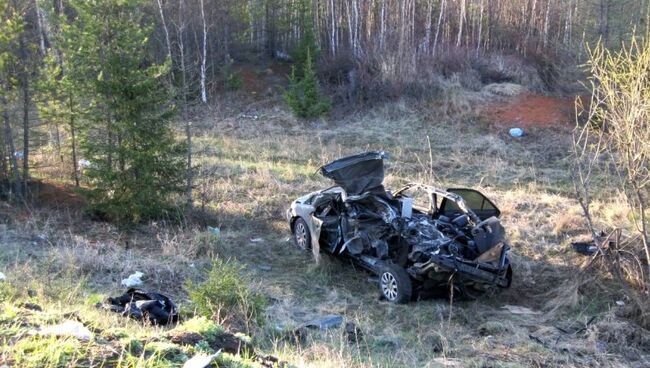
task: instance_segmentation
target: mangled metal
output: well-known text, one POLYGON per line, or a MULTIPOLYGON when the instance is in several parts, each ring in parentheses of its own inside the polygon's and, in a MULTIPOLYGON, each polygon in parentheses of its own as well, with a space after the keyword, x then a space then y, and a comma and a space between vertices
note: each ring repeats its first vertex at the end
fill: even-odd
POLYGON ((357 263, 380 276, 380 289, 385 298, 395 302, 405 302, 418 290, 430 287, 446 287, 451 277, 466 290, 480 292, 495 287, 509 287, 512 278, 508 257, 509 247, 505 241, 505 232, 498 218, 500 213, 494 204, 479 192, 469 189, 456 189, 444 190, 421 184, 409 184, 392 194, 383 187, 384 171, 383 161, 388 157, 384 152, 368 152, 343 158, 321 167, 320 173, 336 182, 336 186, 306 195, 293 202, 287 214, 296 243, 305 247, 308 243, 315 252, 322 251, 351 258, 357 263), (415 202, 414 191, 428 199, 428 203, 415 202))

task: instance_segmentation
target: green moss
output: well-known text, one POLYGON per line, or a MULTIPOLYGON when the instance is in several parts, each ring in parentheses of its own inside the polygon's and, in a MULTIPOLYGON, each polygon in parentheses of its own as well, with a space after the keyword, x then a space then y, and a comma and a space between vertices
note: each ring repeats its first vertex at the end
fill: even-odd
POLYGON ((218 356, 216 360, 220 368, 260 368, 261 366, 260 364, 250 359, 240 356, 234 355, 227 353, 223 353, 218 356))
POLYGON ((216 338, 218 336, 224 332, 224 328, 210 320, 205 317, 196 317, 186 321, 181 325, 176 328, 176 330, 197 333, 204 337, 206 341, 213 342, 216 338))
POLYGON ((77 366, 76 362, 84 360, 88 357, 89 351, 89 343, 81 343, 75 339, 62 339, 54 337, 49 338, 45 338, 34 336, 19 341, 14 345, 12 353, 15 367, 23 367, 25 368, 60 367, 77 366))
POLYGON ((185 351, 179 346, 169 342, 161 341, 154 341, 147 343, 144 347, 144 355, 150 357, 156 357, 165 360, 176 362, 183 362, 189 358, 185 351))

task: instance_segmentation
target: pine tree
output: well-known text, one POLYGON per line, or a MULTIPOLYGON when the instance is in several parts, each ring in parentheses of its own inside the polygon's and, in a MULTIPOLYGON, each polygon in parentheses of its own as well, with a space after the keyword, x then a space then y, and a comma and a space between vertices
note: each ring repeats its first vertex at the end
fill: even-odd
POLYGON ((2 139, 2 149, 0 153, 0 157, 3 177, 11 184, 11 191, 18 199, 22 199, 23 195, 23 191, 21 175, 18 167, 18 163, 15 155, 16 149, 14 142, 13 131, 10 119, 10 99, 15 96, 14 88, 18 79, 17 70, 17 58, 14 52, 17 47, 16 43, 19 38, 20 33, 23 32, 24 26, 21 16, 9 4, 8 0, 0 0, 0 115, 1 119, 0 130, 0 136, 2 139))
POLYGON ((306 64, 308 55, 314 60, 318 60, 320 56, 320 49, 315 35, 311 9, 310 10, 311 1, 305 0, 300 0, 297 5, 298 7, 298 13, 301 32, 301 37, 299 43, 291 52, 291 57, 294 63, 297 67, 300 74, 304 74, 303 68, 306 64))
POLYGON ((306 57, 305 63, 303 67, 303 74, 300 78, 296 74, 295 66, 289 80, 290 83, 288 91, 284 95, 285 100, 292 109, 295 115, 302 118, 315 118, 329 111, 331 107, 331 100, 327 97, 321 95, 319 82, 314 69, 310 52, 308 51, 306 57))
POLYGON ((171 126, 175 111, 170 93, 164 82, 169 72, 169 62, 160 66, 153 62, 147 52, 147 44, 152 28, 143 22, 143 5, 141 0, 88 0, 76 3, 77 18, 72 27, 71 36, 76 35, 81 46, 87 45, 90 52, 71 54, 84 64, 94 66, 84 72, 92 83, 91 88, 96 102, 89 106, 91 110, 80 143, 84 156, 92 165, 85 170, 93 187, 87 193, 93 213, 110 219, 136 222, 169 214, 171 195, 183 192, 184 164, 184 147, 176 142, 171 126))

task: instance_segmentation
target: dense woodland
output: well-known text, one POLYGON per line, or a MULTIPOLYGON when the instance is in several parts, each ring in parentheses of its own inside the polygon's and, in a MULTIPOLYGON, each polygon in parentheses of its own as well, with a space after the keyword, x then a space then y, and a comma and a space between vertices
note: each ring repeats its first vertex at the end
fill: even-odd
POLYGON ((21 199, 28 189, 34 150, 43 148, 70 170, 69 181, 79 187, 79 173, 83 170, 89 185, 86 194, 100 216, 121 217, 115 213, 129 213, 134 221, 162 212, 167 195, 182 195, 192 204, 192 175, 191 128, 187 116, 188 106, 216 101, 225 90, 240 85, 233 64, 279 62, 310 65, 302 74, 311 84, 307 89, 320 85, 333 98, 311 110, 303 109, 305 116, 327 112, 330 101, 338 104, 429 94, 441 78, 459 77, 464 88, 492 82, 517 82, 539 92, 562 92, 562 71, 575 68, 586 55, 585 48, 599 40, 609 47, 619 47, 622 41, 646 32, 647 0, 293 0, 0 0, 0 111, 2 116, 0 177, 6 195, 21 199))

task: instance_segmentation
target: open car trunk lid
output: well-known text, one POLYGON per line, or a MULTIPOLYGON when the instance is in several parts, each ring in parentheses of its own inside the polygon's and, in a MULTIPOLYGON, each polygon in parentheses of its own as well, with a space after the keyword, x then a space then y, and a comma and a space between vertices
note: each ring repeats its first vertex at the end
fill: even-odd
POLYGON ((388 157, 386 153, 382 151, 372 151, 339 159, 325 165, 320 168, 320 173, 327 178, 331 179, 349 195, 360 195, 371 190, 383 188, 384 171, 383 160, 388 157))

